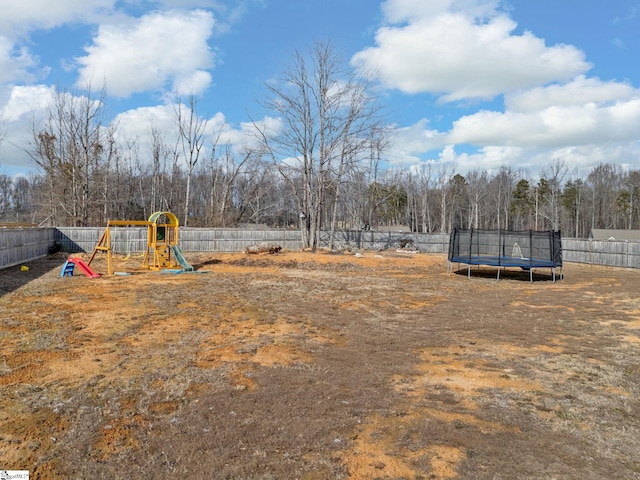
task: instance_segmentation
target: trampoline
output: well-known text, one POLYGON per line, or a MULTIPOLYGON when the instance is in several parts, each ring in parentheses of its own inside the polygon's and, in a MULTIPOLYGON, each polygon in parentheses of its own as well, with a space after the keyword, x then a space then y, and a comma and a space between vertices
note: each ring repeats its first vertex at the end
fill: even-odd
POLYGON ((448 269, 451 274, 454 263, 468 264, 468 276, 471 277, 471 267, 475 265, 497 267, 497 279, 500 279, 500 272, 503 268, 516 267, 529 272, 530 281, 533 281, 533 268, 549 268, 554 282, 556 281, 556 269, 559 269, 559 275, 562 279, 562 259, 561 236, 560 231, 544 231, 526 230, 522 231, 494 230, 464 229, 454 228, 450 235, 448 259, 449 263, 448 269))

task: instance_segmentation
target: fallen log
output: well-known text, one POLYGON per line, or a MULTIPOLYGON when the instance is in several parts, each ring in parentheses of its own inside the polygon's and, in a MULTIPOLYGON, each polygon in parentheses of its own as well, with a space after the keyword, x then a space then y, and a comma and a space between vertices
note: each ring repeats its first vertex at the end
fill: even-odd
POLYGON ((246 246, 246 254, 256 254, 265 253, 274 254, 280 252, 281 246, 275 243, 265 242, 260 242, 262 243, 246 246))

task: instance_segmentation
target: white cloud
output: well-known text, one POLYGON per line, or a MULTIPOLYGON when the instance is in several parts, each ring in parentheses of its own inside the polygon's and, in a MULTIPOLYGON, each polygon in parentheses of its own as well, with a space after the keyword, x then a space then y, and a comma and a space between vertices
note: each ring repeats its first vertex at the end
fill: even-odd
POLYGON ((46 111, 56 91, 53 87, 41 85, 34 86, 14 86, 0 91, 0 118, 6 131, 6 136, 3 142, 0 142, 0 161, 3 165, 17 166, 27 170, 31 165, 35 170, 35 166, 25 150, 32 138, 33 123, 37 123, 45 118, 46 111))
POLYGON ((579 78, 567 84, 535 89, 507 98, 507 108, 506 112, 484 111, 462 117, 455 122, 452 129, 444 137, 446 142, 458 144, 465 143, 482 146, 493 145, 504 145, 548 147, 564 147, 584 145, 593 145, 612 142, 637 142, 640 129, 640 92, 624 84, 579 78))
POLYGON ((612 40, 612 44, 617 48, 622 50, 627 48, 627 46, 626 42, 622 39, 618 37, 617 37, 612 40))
POLYGON ((151 107, 142 107, 126 111, 118 114, 114 120, 114 124, 118 125, 118 133, 121 140, 126 136, 127 138, 138 139, 146 145, 150 145, 151 141, 151 128, 157 128, 162 134, 162 138, 167 144, 171 145, 176 141, 175 113, 175 109, 173 105, 160 105, 151 107))
MULTIPOLYGON (((166 148, 170 151, 176 147, 178 140, 176 113, 177 106, 172 104, 147 107, 142 107, 122 112, 115 118, 114 123, 118 126, 117 139, 125 148, 127 143, 133 140, 137 143, 139 158, 143 165, 150 161, 153 141, 152 136, 152 130, 157 130, 166 148)), ((209 137, 205 142, 205 150, 211 143, 209 137)), ((217 115, 224 121, 222 114, 217 115)), ((208 123, 210 130, 212 122, 208 123)), ((205 121, 201 117, 198 121, 205 121)))
POLYGON ((541 173, 555 159, 563 160, 572 171, 587 171, 595 165, 604 163, 621 165, 626 168, 637 168, 637 165, 633 165, 633 160, 640 155, 640 144, 613 145, 577 146, 537 150, 525 149, 519 150, 514 150, 512 155, 505 155, 501 163, 492 162, 487 158, 487 154, 492 152, 494 148, 487 148, 480 150, 477 155, 469 156, 469 162, 466 167, 476 164, 480 168, 484 168, 486 164, 498 167, 505 165, 515 166, 519 169, 523 169, 535 174, 541 173))
POLYGON ((214 22, 212 13, 200 10, 190 12, 172 11, 153 13, 126 24, 102 25, 92 45, 85 48, 89 55, 76 59, 81 66, 78 86, 84 86, 105 80, 109 94, 126 97, 134 93, 152 90, 163 91, 184 89, 179 92, 186 95, 202 93, 210 84, 211 77, 205 70, 213 66, 214 55, 207 45, 207 40, 211 35, 214 22))
POLYGON ((259 148, 260 136, 257 129, 269 136, 275 136, 280 134, 283 128, 283 121, 279 118, 266 116, 261 119, 254 122, 242 122, 239 129, 235 131, 237 136, 233 142, 239 146, 253 148, 259 148))
POLYGON ((28 71, 37 64, 37 60, 28 51, 26 48, 15 48, 13 43, 5 37, 0 36, 0 84, 22 81, 29 81, 33 80, 33 75, 28 71))
POLYGON ((455 165, 457 171, 461 172, 463 175, 470 171, 477 170, 497 171, 502 167, 517 162, 520 166, 524 167, 529 160, 528 156, 523 154, 523 149, 515 147, 484 147, 473 153, 456 153, 453 146, 447 145, 439 155, 440 161, 455 165))
POLYGON ((590 68, 581 51, 570 45, 545 46, 545 41, 528 32, 515 36, 516 23, 504 14, 495 10, 496 2, 479 0, 423 2, 416 0, 387 0, 383 8, 391 25, 381 27, 376 34, 376 45, 356 53, 352 59, 352 64, 362 71, 374 72, 385 86, 411 94, 427 92, 441 94, 444 101, 451 101, 472 98, 489 99, 503 93, 537 86, 556 81, 567 81, 590 68))
POLYGON ((413 125, 406 127, 396 127, 389 139, 390 143, 385 155, 394 165, 407 165, 420 163, 423 154, 442 146, 442 142, 438 138, 441 134, 435 130, 428 129, 428 119, 422 119, 413 125))
MULTIPOLYGON (((158 130, 166 146, 173 149, 177 141, 176 110, 175 104, 133 109, 119 114, 114 121, 118 126, 119 140, 136 139, 138 143, 141 158, 148 158, 152 143, 151 134, 152 127, 158 130)), ((218 149, 228 145, 233 153, 241 153, 245 147, 255 146, 256 139, 253 124, 249 122, 243 123, 236 127, 227 123, 223 113, 219 112, 207 119, 200 118, 200 121, 207 121, 205 148, 208 155, 213 142, 218 138, 218 149)), ((255 123, 259 126, 269 132, 277 131, 281 125, 280 120, 270 117, 265 117, 255 123)))
POLYGON ((241 19, 249 10, 253 5, 266 6, 268 0, 234 0, 230 1, 212 0, 158 0, 158 3, 169 9, 196 9, 200 8, 210 10, 214 12, 217 21, 215 25, 216 34, 222 34, 227 33, 231 30, 232 26, 238 23, 241 19))
MULTIPOLYGON (((165 143, 172 146, 177 139, 177 122, 176 117, 177 105, 170 104, 151 107, 143 107, 121 113, 116 117, 115 121, 118 125, 121 132, 125 132, 130 137, 144 138, 149 136, 152 126, 161 132, 165 143)), ((199 121, 207 121, 207 132, 209 143, 219 135, 219 144, 226 144, 240 146, 253 136, 251 123, 243 123, 236 129, 227 123, 223 113, 219 112, 207 119, 199 117, 199 121)), ((274 120, 269 117, 265 118, 257 123, 262 126, 272 127, 274 120)), ((183 110, 188 110, 189 106, 183 105, 183 110)))
POLYGON ((517 24, 498 8, 499 0, 386 0, 383 4, 383 12, 388 23, 377 31, 376 45, 356 54, 351 61, 358 68, 376 72, 383 86, 411 94, 429 93, 439 95, 442 101, 504 98, 503 110, 495 104, 457 119, 444 131, 434 130, 424 118, 410 126, 396 129, 387 155, 393 164, 408 164, 429 161, 455 164, 462 172, 482 168, 490 170, 502 166, 516 166, 533 170, 543 168, 552 158, 563 158, 572 166, 587 166, 603 161, 629 165, 636 161, 640 147, 640 90, 629 83, 589 78, 585 74, 590 68, 582 51, 571 45, 548 45, 533 33, 515 34, 517 24))
MULTIPOLYGON (((537 111, 525 112, 501 112, 485 110, 459 118, 448 132, 435 132, 424 128, 420 122, 408 128, 397 130, 393 144, 398 144, 398 150, 417 153, 431 151, 443 148, 447 145, 470 145, 476 148, 496 148, 511 147, 531 150, 544 148, 553 149, 584 147, 610 144, 633 145, 638 143, 638 131, 640 131, 640 96, 601 105, 591 102, 578 106, 551 106, 537 111)), ((398 160, 398 155, 391 155, 398 160)))
POLYGON ((51 0, 0 0, 0 33, 11 37, 24 34, 35 29, 50 29, 68 22, 86 20, 111 10, 117 0, 56 0, 54 5, 51 0))
POLYGON ((73 22, 90 21, 110 12, 116 0, 93 0, 89 3, 85 0, 57 0, 53 8, 50 0, 30 0, 26 1, 6 0, 0 0, 0 84, 30 83, 36 80, 36 74, 42 77, 49 72, 49 67, 39 67, 40 59, 30 51, 33 46, 28 40, 24 41, 32 31, 53 29, 66 23, 73 22), (40 71, 34 72, 38 67, 40 71))
POLYGON ((201 70, 196 70, 185 75, 177 76, 174 81, 174 93, 178 95, 185 94, 197 94, 206 90, 212 82, 212 77, 209 72, 201 70))
POLYGON ((534 176, 542 173, 549 165, 553 159, 562 159, 572 171, 587 171, 595 165, 602 163, 618 164, 625 168, 638 168, 633 163, 633 159, 640 157, 640 144, 590 146, 568 147, 550 149, 544 149, 490 146, 481 148, 471 153, 467 152, 457 153, 454 146, 448 145, 435 153, 429 161, 435 164, 445 163, 453 166, 455 171, 465 175, 474 170, 486 170, 490 172, 497 172, 501 167, 509 166, 534 176))
POLYGON ((533 169, 543 166, 554 158, 563 158, 571 166, 587 166, 601 162, 631 165, 637 160, 640 147, 640 91, 625 83, 611 81, 605 82, 595 78, 589 79, 579 76, 564 85, 556 84, 522 91, 505 96, 505 111, 483 110, 458 118, 447 132, 439 132, 428 128, 426 120, 422 120, 411 126, 397 130, 391 145, 390 157, 394 163, 407 163, 425 158, 426 152, 445 152, 453 146, 466 145, 465 150, 476 149, 475 153, 455 154, 455 162, 462 171, 479 168, 489 169, 509 165, 533 169), (410 155, 404 158, 400 152, 410 155))
POLYGON ((640 13, 640 6, 631 6, 630 10, 629 11, 626 16, 618 16, 613 19, 612 23, 615 25, 615 24, 624 23, 631 21, 637 18, 640 13))
POLYGON ((44 112, 51 103, 55 94, 55 88, 50 86, 39 85, 33 86, 15 86, 11 88, 7 101, 2 110, 2 118, 8 122, 17 122, 25 119, 30 120, 34 115, 37 116, 44 112))
POLYGON ((615 81, 604 82, 597 78, 589 78, 581 75, 565 84, 556 84, 548 86, 535 88, 510 94, 505 97, 505 105, 508 111, 523 112, 537 111, 551 107, 561 107, 582 106, 594 103, 599 104, 620 101, 624 101, 639 95, 639 91, 629 84, 615 81))
POLYGON ((385 0, 382 5, 383 12, 388 22, 393 23, 397 23, 410 22, 416 18, 420 18, 431 17, 451 11, 477 18, 491 16, 495 11, 500 0, 431 0, 427 1, 421 0, 385 0))

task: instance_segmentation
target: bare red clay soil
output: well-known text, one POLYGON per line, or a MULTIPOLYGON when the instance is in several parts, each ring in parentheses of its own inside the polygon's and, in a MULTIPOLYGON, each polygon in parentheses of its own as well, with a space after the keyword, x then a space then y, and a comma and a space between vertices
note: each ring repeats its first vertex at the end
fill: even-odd
MULTIPOLYGON (((162 273, 139 269, 142 258, 117 259, 116 275, 90 279, 79 273, 61 279, 62 253, 29 264, 28 273, 18 266, 0 271, 0 469, 29 470, 32 479, 354 479, 640 479, 640 271, 565 264, 563 281, 552 282, 549 270, 536 271, 532 284, 526 271, 507 271, 496 282, 494 269, 474 270, 470 280, 464 268, 449 275, 445 256, 391 252, 365 252, 362 257, 343 254, 286 252, 273 255, 218 254, 186 256, 198 273, 162 273)), ((100 257, 91 267, 105 274, 106 262, 100 257)))

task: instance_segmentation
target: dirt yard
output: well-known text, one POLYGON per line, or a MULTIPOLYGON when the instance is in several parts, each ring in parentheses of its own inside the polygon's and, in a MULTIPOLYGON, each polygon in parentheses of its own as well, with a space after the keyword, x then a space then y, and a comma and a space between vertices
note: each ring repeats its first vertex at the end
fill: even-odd
MULTIPOLYGON (((186 256, 198 272, 171 274, 140 270, 141 258, 117 259, 114 270, 124 274, 90 279, 77 271, 75 276, 61 278, 62 253, 29 264, 28 273, 16 266, 0 272, 0 469, 29 470, 32 479, 354 479, 640 479, 640 271, 569 264, 564 267, 565 280, 552 283, 548 270, 537 271, 532 284, 526 272, 508 271, 496 282, 494 270, 448 273, 445 256, 391 252, 365 252, 362 257, 343 254, 286 252, 273 255, 218 254, 186 256)), ((100 258, 91 266, 106 273, 106 262, 100 258)))

